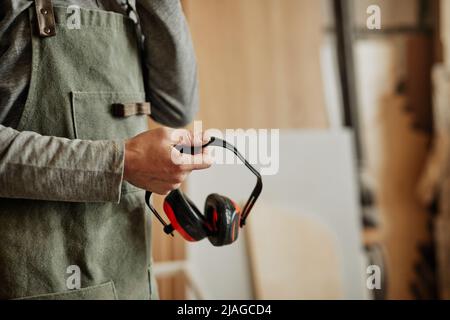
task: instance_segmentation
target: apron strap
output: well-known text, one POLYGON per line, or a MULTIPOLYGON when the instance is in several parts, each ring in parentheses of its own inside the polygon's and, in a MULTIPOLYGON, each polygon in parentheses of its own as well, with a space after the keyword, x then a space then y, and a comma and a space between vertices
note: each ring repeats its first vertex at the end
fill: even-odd
POLYGON ((123 0, 123 4, 126 10, 126 12, 129 18, 130 18, 134 21, 135 25, 135 27, 138 38, 140 48, 141 50, 145 49, 143 47, 144 37, 143 35, 139 17, 136 7, 136 1, 130 0, 123 0))
MULTIPOLYGON (((145 50, 144 45, 145 37, 142 31, 142 28, 136 6, 136 0, 122 0, 123 5, 126 10, 128 16, 133 20, 135 24, 135 28, 138 40, 138 44, 142 54, 145 50)), ((144 77, 144 87, 148 89, 148 81, 147 77, 144 77)), ((143 70, 147 69, 143 59, 141 59, 142 69, 143 70)), ((151 101, 148 93, 146 89, 146 97, 147 101, 151 101)), ((151 112, 147 114, 150 116, 151 112)))
POLYGON ((35 0, 35 4, 38 24, 39 34, 42 37, 50 37, 56 35, 56 25, 52 1, 50 0, 35 0))

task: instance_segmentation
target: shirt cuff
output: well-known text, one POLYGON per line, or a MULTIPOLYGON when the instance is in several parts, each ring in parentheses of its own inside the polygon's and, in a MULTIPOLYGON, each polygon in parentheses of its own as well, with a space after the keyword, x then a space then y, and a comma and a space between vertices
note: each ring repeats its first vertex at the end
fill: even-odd
POLYGON ((125 150, 125 144, 123 140, 116 140, 111 142, 113 147, 112 167, 117 169, 112 171, 116 174, 112 175, 111 183, 107 184, 111 186, 111 197, 110 201, 113 202, 119 203, 121 198, 121 194, 124 174, 125 150))

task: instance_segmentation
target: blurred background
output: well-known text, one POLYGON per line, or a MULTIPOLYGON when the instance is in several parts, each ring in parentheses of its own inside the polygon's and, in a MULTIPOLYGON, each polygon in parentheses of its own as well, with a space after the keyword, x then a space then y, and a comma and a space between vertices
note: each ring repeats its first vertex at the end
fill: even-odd
MULTIPOLYGON (((196 118, 203 121, 203 128, 231 129, 235 128, 280 129, 279 147, 280 169, 277 175, 264 177, 263 193, 237 243, 225 248, 214 248, 207 240, 194 244, 187 244, 178 236, 173 239, 164 235, 159 224, 154 223, 154 266, 162 299, 450 299, 450 221, 448 157, 449 152, 449 120, 450 50, 450 0, 182 0, 183 5, 192 34, 199 65, 201 111, 196 118), (379 7, 381 29, 369 29, 367 22, 371 22, 379 7)), ((206 174, 193 174, 184 188, 200 209, 209 193, 217 192, 229 196, 242 204, 254 185, 253 177, 241 166, 215 166, 206 174)), ((162 198, 156 198, 156 204, 161 208, 162 198)))

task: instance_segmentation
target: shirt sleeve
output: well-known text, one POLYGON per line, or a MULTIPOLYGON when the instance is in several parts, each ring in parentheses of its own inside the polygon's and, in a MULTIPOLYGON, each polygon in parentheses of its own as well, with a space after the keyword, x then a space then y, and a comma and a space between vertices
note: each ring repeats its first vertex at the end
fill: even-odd
POLYGON ((58 201, 87 202, 119 202, 120 198, 123 173, 125 147, 123 141, 95 141, 71 140, 63 138, 44 136, 31 132, 20 132, 11 128, 0 125, 0 197, 58 201))
POLYGON ((152 116, 154 120, 164 125, 175 127, 185 126, 192 121, 198 109, 198 87, 196 59, 188 26, 179 0, 136 0, 136 8, 144 38, 144 56, 145 74, 148 98, 152 105, 152 116))

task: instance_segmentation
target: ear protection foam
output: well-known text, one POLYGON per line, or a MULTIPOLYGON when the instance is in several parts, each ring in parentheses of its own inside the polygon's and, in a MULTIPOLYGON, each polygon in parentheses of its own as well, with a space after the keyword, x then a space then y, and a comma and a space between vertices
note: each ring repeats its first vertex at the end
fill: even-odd
POLYGON ((164 202, 164 210, 173 228, 180 233, 185 240, 193 242, 201 240, 207 236, 209 240, 214 246, 224 246, 232 243, 237 239, 239 230, 240 216, 239 208, 229 198, 216 194, 209 195, 205 203, 205 215, 202 215, 198 209, 189 198, 178 189, 171 192, 166 198, 164 202))
POLYGON ((179 190, 177 189, 169 193, 164 202, 163 208, 173 227, 177 231, 188 241, 199 241, 208 236, 209 227, 204 217, 192 201, 179 190))
POLYGON ((240 217, 240 210, 229 198, 216 194, 212 194, 207 197, 205 204, 205 217, 211 227, 212 231, 208 238, 211 243, 215 246, 221 246, 228 245, 237 240, 239 231, 240 217))

